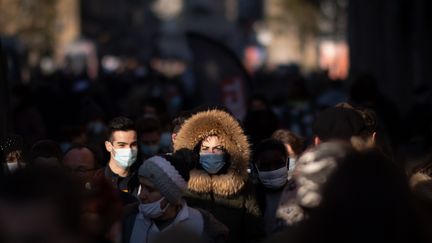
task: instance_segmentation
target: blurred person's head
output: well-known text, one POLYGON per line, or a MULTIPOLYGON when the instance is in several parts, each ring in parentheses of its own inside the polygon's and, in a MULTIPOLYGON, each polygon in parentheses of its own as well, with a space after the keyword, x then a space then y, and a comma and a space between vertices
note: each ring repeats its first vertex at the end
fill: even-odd
POLYGON ((255 111, 259 111, 266 110, 270 109, 270 105, 268 100, 262 95, 258 95, 258 94, 250 97, 248 103, 248 110, 255 111))
POLYGON ((98 157, 92 148, 88 146, 84 145, 73 145, 69 150, 65 152, 64 157, 63 155, 62 165, 71 171, 75 175, 81 179, 86 184, 87 188, 90 184, 95 174, 96 170, 100 168, 100 164, 97 159, 98 157))
POLYGON ((286 129, 278 129, 272 134, 272 138, 282 142, 284 145, 288 153, 289 157, 289 170, 291 173, 294 169, 297 160, 300 155, 303 151, 304 143, 304 139, 298 136, 292 132, 286 129))
POLYGON ((1 140, 0 143, 0 150, 3 157, 1 161, 5 164, 3 165, 5 170, 12 172, 20 168, 25 166, 23 147, 24 146, 22 137, 18 135, 9 135, 1 140))
POLYGON ((108 139, 105 143, 105 148, 110 154, 110 158, 109 165, 113 172, 118 173, 116 172, 124 173, 136 160, 138 150, 137 146, 137 133, 135 129, 135 124, 131 119, 124 117, 117 117, 110 121, 108 128, 108 139))
POLYGON ((34 167, 60 167, 62 158, 62 151, 60 145, 56 142, 52 140, 40 140, 33 145, 30 151, 30 160, 28 165, 34 167))
POLYGON ((174 219, 181 208, 183 195, 187 189, 187 183, 189 179, 189 175, 190 171, 193 167, 192 162, 184 157, 173 154, 172 156, 168 155, 163 157, 159 156, 154 156, 143 162, 138 171, 140 185, 138 195, 140 202, 139 210, 147 217, 154 220, 165 220, 174 219))
POLYGON ((249 104, 248 110, 243 120, 245 132, 250 138, 251 143, 255 146, 264 139, 270 138, 273 132, 279 128, 279 122, 278 118, 271 108, 270 105, 264 97, 259 96, 255 96, 250 99, 249 104))
POLYGON ((171 125, 171 138, 172 144, 174 144, 177 134, 185 121, 191 114, 187 112, 183 112, 173 119, 171 125))
POLYGON ((136 122, 136 126, 138 134, 138 141, 140 153, 142 154, 144 159, 148 158, 158 153, 160 149, 160 143, 162 131, 160 120, 154 116, 145 116, 140 118, 136 122))
POLYGON ((19 170, 12 174, 4 176, 0 184, 0 229, 0 241, 6 243, 11 242, 71 242, 85 242, 81 237, 81 218, 82 201, 77 187, 75 181, 66 174, 55 168, 39 168, 33 167, 19 170))
POLYGON ((288 176, 288 167, 287 169, 288 157, 289 159, 287 152, 283 143, 277 140, 273 139, 267 139, 259 143, 256 148, 254 152, 253 161, 254 166, 257 171, 259 180, 264 187, 271 189, 279 189, 283 187, 287 182, 288 176))
POLYGON ((359 113, 352 109, 345 108, 341 107, 330 107, 318 113, 314 120, 312 127, 313 132, 314 136, 314 144, 316 145, 323 142, 334 140, 340 140, 344 141, 351 142, 352 138, 357 137, 361 137, 364 133, 366 131, 367 127, 365 122, 359 113))
POLYGON ((82 214, 82 225, 84 233, 94 242, 117 242, 121 236, 121 232, 122 202, 117 190, 114 189, 111 183, 102 176, 92 179, 91 187, 87 187, 84 191, 84 206, 82 214))

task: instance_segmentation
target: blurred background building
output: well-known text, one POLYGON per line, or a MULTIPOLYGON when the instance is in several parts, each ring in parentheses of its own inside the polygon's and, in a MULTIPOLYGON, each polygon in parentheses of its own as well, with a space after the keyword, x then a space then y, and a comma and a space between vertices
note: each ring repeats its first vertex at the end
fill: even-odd
MULTIPOLYGON (((36 67, 48 71, 67 66, 71 70, 85 69, 89 78, 93 80, 100 74, 100 69, 132 68, 142 75, 146 73, 146 65, 171 77, 182 74, 185 78, 199 61, 195 56, 204 50, 192 48, 188 33, 197 33, 222 46, 227 58, 239 59, 242 63, 235 72, 220 78, 218 82, 237 79, 241 75, 249 89, 242 99, 258 90, 275 101, 287 98, 286 92, 290 87, 285 76, 298 74, 314 77, 324 74, 326 80, 344 80, 345 92, 362 75, 367 74, 375 80, 380 96, 396 105, 402 116, 408 114, 415 106, 432 103, 430 82, 431 78, 431 16, 427 13, 432 7, 430 1, 424 0, 407 1, 333 0, 111 0, 1 0, 0 5, 0 34, 7 57, 9 83, 30 82, 30 71, 36 67)), ((182 79, 185 92, 193 93, 197 83, 224 69, 220 63, 209 61, 203 65, 205 76, 182 79)), ((311 83, 312 78, 306 78, 306 86, 316 94, 321 89, 318 83, 311 83)))

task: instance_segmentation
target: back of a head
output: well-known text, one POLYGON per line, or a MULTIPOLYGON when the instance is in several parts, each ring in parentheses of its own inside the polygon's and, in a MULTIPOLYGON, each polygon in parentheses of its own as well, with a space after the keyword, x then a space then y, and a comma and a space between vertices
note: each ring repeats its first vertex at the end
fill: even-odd
POLYGON ((350 141, 350 138, 354 136, 361 136, 363 132, 367 129, 366 125, 362 117, 355 110, 339 107, 330 107, 320 112, 316 117, 313 123, 312 128, 313 132, 321 141, 338 140, 350 141))
POLYGON ((286 129, 278 129, 272 134, 272 138, 280 141, 285 144, 289 144, 296 155, 298 155, 302 152, 304 144, 304 139, 298 136, 292 132, 286 129))
POLYGON ((33 145, 30 151, 30 158, 29 165, 32 166, 59 166, 62 159, 63 154, 60 145, 56 142, 52 140, 40 140, 33 145), (40 161, 40 160, 44 160, 45 161, 40 161))

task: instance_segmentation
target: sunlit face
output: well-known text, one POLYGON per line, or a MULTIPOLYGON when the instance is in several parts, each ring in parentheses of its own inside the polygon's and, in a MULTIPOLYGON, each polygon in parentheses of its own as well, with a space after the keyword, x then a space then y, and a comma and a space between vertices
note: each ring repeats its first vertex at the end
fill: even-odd
POLYGON ((106 141, 105 144, 107 151, 111 153, 113 155, 114 153, 113 148, 116 149, 121 149, 126 148, 137 149, 137 134, 134 130, 130 130, 128 131, 116 131, 113 133, 111 141, 106 141))
POLYGON ((200 152, 201 153, 206 153, 223 154, 224 152, 224 148, 220 139, 216 136, 210 136, 203 140, 203 141, 201 145, 200 152))

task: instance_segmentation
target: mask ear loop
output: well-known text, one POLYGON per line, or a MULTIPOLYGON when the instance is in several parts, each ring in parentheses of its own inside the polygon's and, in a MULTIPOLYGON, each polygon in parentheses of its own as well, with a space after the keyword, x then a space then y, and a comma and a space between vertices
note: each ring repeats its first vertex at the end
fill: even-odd
POLYGON ((137 196, 139 196, 141 192, 142 188, 141 185, 139 185, 137 193, 137 196))

